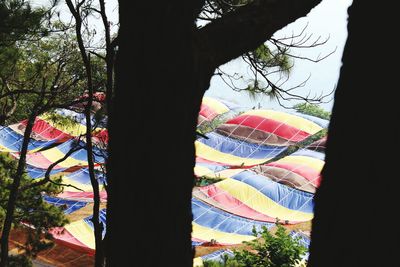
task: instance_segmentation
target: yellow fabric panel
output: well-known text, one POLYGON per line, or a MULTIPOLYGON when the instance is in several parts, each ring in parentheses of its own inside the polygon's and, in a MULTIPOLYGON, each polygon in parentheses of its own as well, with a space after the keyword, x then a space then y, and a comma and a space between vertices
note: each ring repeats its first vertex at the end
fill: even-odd
POLYGON ((71 223, 65 226, 65 229, 70 233, 77 239, 88 247, 94 249, 95 249, 95 243, 93 231, 91 227, 86 223, 82 220, 80 220, 71 223))
POLYGON ((260 164, 270 159, 271 158, 259 159, 243 158, 221 152, 210 147, 200 142, 196 141, 195 144, 196 151, 196 155, 208 160, 225 164, 231 165, 235 165, 239 166, 243 164, 243 166, 249 166, 253 165, 260 164))
MULTIPOLYGON (((54 148, 42 151, 41 154, 52 162, 54 162, 64 157, 66 155, 56 147, 54 148)), ((89 164, 85 161, 77 160, 71 157, 68 157, 67 159, 57 165, 67 168, 78 165, 85 165, 89 164)))
POLYGON ((282 163, 291 163, 303 165, 311 168, 319 172, 321 171, 325 163, 325 162, 319 159, 314 158, 305 156, 287 156, 275 162, 282 163))
POLYGON ((296 128, 311 134, 313 134, 319 131, 323 128, 313 122, 301 117, 294 115, 282 112, 271 110, 251 110, 241 114, 244 115, 254 115, 271 119, 281 122, 296 128))
POLYGON ((45 114, 38 117, 43 120, 44 120, 49 124, 55 128, 56 128, 61 131, 71 135, 74 136, 78 136, 86 133, 86 126, 79 123, 77 123, 73 125, 62 125, 54 123, 52 120, 49 120, 47 115, 45 114))
POLYGON ((15 152, 17 151, 13 151, 4 146, 0 145, 0 152, 7 152, 7 153, 11 152, 15 152))
POLYGON ((195 165, 194 170, 195 175, 200 177, 203 176, 213 176, 213 171, 203 166, 196 166, 195 165))
POLYGON ((193 259, 193 267, 203 267, 204 265, 203 266, 203 261, 201 257, 197 257, 193 259))
POLYGON ((229 194, 236 198, 248 206, 259 212, 274 218, 279 218, 280 220, 303 221, 308 221, 313 218, 313 214, 299 211, 292 210, 280 205, 271 199, 264 195, 256 189, 246 184, 236 180, 230 178, 214 184, 219 188, 225 191, 229 194))
POLYGON ((244 241, 249 241, 254 239, 255 237, 254 236, 242 235, 233 233, 229 233, 223 232, 213 229, 202 226, 194 222, 192 222, 192 237, 197 238, 202 240, 211 241, 211 239, 213 239, 220 243, 229 244, 239 244, 243 242, 244 241))
POLYGON ((208 97, 203 97, 202 103, 203 103, 213 109, 217 114, 221 114, 229 111, 229 109, 226 105, 215 99, 208 97))
MULTIPOLYGON (((62 183, 65 184, 69 184, 81 189, 85 192, 91 192, 93 191, 92 186, 89 182, 89 184, 84 184, 74 181, 73 180, 66 177, 63 177, 62 179, 62 183)), ((73 187, 64 186, 64 191, 73 192, 83 192, 73 187)), ((99 185, 99 189, 102 190, 102 185, 99 185)))

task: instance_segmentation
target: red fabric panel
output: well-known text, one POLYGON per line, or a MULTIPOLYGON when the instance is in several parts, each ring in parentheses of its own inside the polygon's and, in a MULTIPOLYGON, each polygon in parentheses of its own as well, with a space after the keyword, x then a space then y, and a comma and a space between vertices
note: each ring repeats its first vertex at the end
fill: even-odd
MULTIPOLYGON (((40 118, 36 118, 35 123, 32 130, 35 134, 41 137, 46 140, 61 139, 63 140, 72 138, 72 136, 59 130, 40 118)), ((22 125, 26 126, 27 120, 21 121, 22 125)))
POLYGON ((293 172, 300 175, 309 181, 314 185, 317 187, 319 187, 321 179, 320 173, 317 171, 311 168, 304 165, 291 163, 287 163, 271 162, 273 163, 268 163, 267 166, 272 166, 285 169, 293 172))
MULTIPOLYGON (((26 163, 35 167, 42 168, 42 169, 46 169, 54 162, 52 162, 45 157, 39 152, 36 153, 28 154, 27 153, 26 159, 26 163)), ((62 168, 61 166, 57 165, 52 169, 58 169, 62 168)))
POLYGON ((254 115, 242 115, 227 121, 226 124, 231 124, 242 125, 250 127, 259 130, 269 133, 272 133, 291 141, 296 142, 301 141, 310 136, 310 134, 284 123, 274 120, 261 117, 254 115))
MULTIPOLYGON (((93 199, 93 192, 71 192, 65 191, 62 193, 57 195, 57 197, 69 199, 93 199)), ((106 191, 101 191, 100 194, 100 198, 103 200, 107 200, 107 195, 106 191)))
POLYGON ((207 120, 211 120, 218 115, 220 115, 217 112, 207 105, 203 103, 202 102, 199 114, 206 118, 207 120))
POLYGON ((77 239, 63 227, 57 227, 55 228, 54 228, 49 231, 53 236, 57 244, 71 248, 75 250, 80 251, 92 256, 95 254, 95 250, 92 249, 88 247, 77 239))

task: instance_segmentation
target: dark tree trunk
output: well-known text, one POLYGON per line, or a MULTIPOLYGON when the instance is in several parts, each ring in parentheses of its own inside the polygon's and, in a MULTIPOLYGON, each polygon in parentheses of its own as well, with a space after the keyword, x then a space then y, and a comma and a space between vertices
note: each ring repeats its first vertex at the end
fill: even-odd
POLYGON ((323 170, 323 180, 315 198, 315 217, 313 221, 311 253, 309 266, 398 266, 399 233, 394 223, 399 207, 399 194, 398 153, 400 146, 399 116, 398 99, 394 94, 398 86, 398 70, 399 54, 392 51, 387 41, 393 34, 398 24, 398 16, 395 4, 388 1, 381 3, 366 1, 355 1, 349 10, 349 36, 343 56, 343 65, 335 97, 335 101, 328 136, 326 155, 326 164, 323 170))
POLYGON ((108 182, 109 191, 107 218, 108 231, 107 244, 107 266, 145 266, 192 266, 191 236, 191 193, 193 181, 195 127, 203 91, 209 86, 200 81, 209 82, 212 71, 202 76, 204 71, 199 69, 193 49, 192 37, 194 29, 194 1, 157 2, 157 9, 152 2, 141 1, 129 5, 124 1, 120 1, 120 20, 119 45, 116 66, 116 84, 115 99, 110 120, 110 166, 111 178, 108 182))

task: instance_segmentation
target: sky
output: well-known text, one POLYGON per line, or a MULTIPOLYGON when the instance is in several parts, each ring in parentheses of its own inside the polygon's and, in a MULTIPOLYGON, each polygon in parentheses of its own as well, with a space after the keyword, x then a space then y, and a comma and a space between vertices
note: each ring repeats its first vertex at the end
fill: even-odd
MULTIPOLYGON (((347 9, 351 4, 352 0, 324 0, 306 16, 297 20, 274 34, 275 38, 291 36, 300 32, 306 26, 305 34, 312 35, 310 40, 314 40, 320 36, 320 40, 328 39, 327 43, 316 48, 312 48, 292 50, 291 53, 299 56, 313 58, 321 57, 334 51, 334 53, 327 58, 317 63, 304 60, 295 60, 289 79, 284 85, 288 88, 292 87, 301 83, 309 77, 307 83, 302 87, 295 91, 297 94, 314 96, 325 95, 334 91, 339 77, 343 50, 347 36, 347 9)), ((275 100, 271 100, 268 96, 260 96, 255 99, 250 98, 247 93, 234 91, 227 85, 218 76, 214 76, 211 81, 210 87, 206 92, 206 96, 217 97, 235 103, 244 108, 250 108, 255 106, 280 110, 284 109, 275 100)), ((236 59, 222 66, 221 69, 230 73, 237 73, 244 78, 238 83, 244 88, 249 82, 250 77, 248 67, 242 60, 236 59)), ((116 23, 118 20, 118 0, 107 0, 106 3, 108 19, 116 23)), ((331 101, 319 105, 329 112, 333 108, 333 94, 325 100, 331 101)), ((39 6, 49 3, 49 0, 30 0, 33 6, 39 6)), ((284 102, 285 106, 292 106, 298 102, 284 102)), ((60 5, 65 7, 65 2, 61 0, 60 5)), ((93 21, 101 26, 101 22, 93 21)), ((64 12, 64 17, 69 12, 64 12)))
MULTIPOLYGON (((323 56, 335 50, 335 52, 327 58, 317 63, 311 62, 304 60, 295 60, 294 65, 288 81, 285 85, 289 88, 301 83, 310 76, 305 86, 295 91, 299 94, 314 96, 312 95, 328 94, 335 89, 339 76, 343 51, 347 35, 347 9, 351 4, 353 0, 324 0, 305 17, 299 19, 274 34, 275 38, 287 36, 298 33, 307 25, 305 34, 311 34, 314 39, 320 36, 322 40, 329 38, 325 45, 315 48, 310 48, 293 51, 294 54, 315 59, 319 55, 323 56)), ((267 96, 260 96, 255 100, 249 97, 248 93, 242 92, 235 92, 217 76, 213 76, 210 87, 206 93, 207 96, 218 97, 248 108, 255 107, 253 106, 280 110, 284 109, 276 101, 272 100, 267 96)), ((250 78, 249 71, 246 64, 239 59, 236 59, 222 66, 222 69, 230 73, 239 73, 246 75, 242 83, 244 86, 248 84, 248 79, 250 78)), ((331 111, 333 104, 333 95, 327 99, 332 101, 320 105, 324 110, 331 111)), ((297 102, 286 102, 285 105, 292 106, 297 102)))

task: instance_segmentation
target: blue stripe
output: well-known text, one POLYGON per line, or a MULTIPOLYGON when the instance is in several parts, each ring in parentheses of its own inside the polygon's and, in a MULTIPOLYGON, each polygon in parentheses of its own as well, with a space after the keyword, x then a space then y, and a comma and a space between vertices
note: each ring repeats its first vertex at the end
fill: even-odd
POLYGON ((250 171, 244 171, 233 176, 231 178, 242 182, 256 189, 261 193, 280 205, 289 209, 309 213, 313 213, 313 194, 295 189, 279 183, 268 179, 264 176, 256 174, 250 171))
MULTIPOLYGON (((27 163, 26 170, 27 174, 33 179, 43 178, 44 177, 47 170, 48 169, 45 169, 34 167, 28 164, 27 163)), ((65 168, 61 168, 63 169, 53 169, 50 173, 50 175, 56 174, 65 170, 65 168)))
POLYGON ((224 153, 233 155, 244 158, 259 159, 270 158, 275 156, 282 152, 287 147, 278 146, 274 146, 260 145, 254 144, 220 135, 214 132, 212 132, 205 135, 210 139, 200 138, 199 137, 198 141, 212 148, 224 153))
POLYGON ((193 221, 198 224, 202 226, 217 230, 223 232, 229 233, 233 233, 252 236, 253 235, 252 231, 254 225, 259 232, 262 226, 269 228, 276 225, 272 223, 260 222, 251 220, 228 213, 211 206, 192 197, 192 205, 193 221))
MULTIPOLYGON (((19 152, 22 146, 23 140, 23 135, 20 134, 8 127, 0 127, 0 144, 5 147, 13 151, 19 152)), ((28 146, 28 151, 31 150, 41 148, 52 145, 52 144, 56 143, 56 140, 46 141, 40 141, 32 139, 30 139, 28 146)))
POLYGON ((69 200, 53 197, 47 196, 43 196, 43 199, 47 202, 58 207, 65 205, 66 207, 67 208, 63 210, 65 214, 69 214, 86 206, 87 204, 87 202, 77 201, 73 200, 69 200))
POLYGON ((324 161, 325 159, 325 153, 320 153, 322 152, 315 151, 308 149, 299 149, 299 150, 290 155, 291 156, 305 156, 315 158, 324 161))

